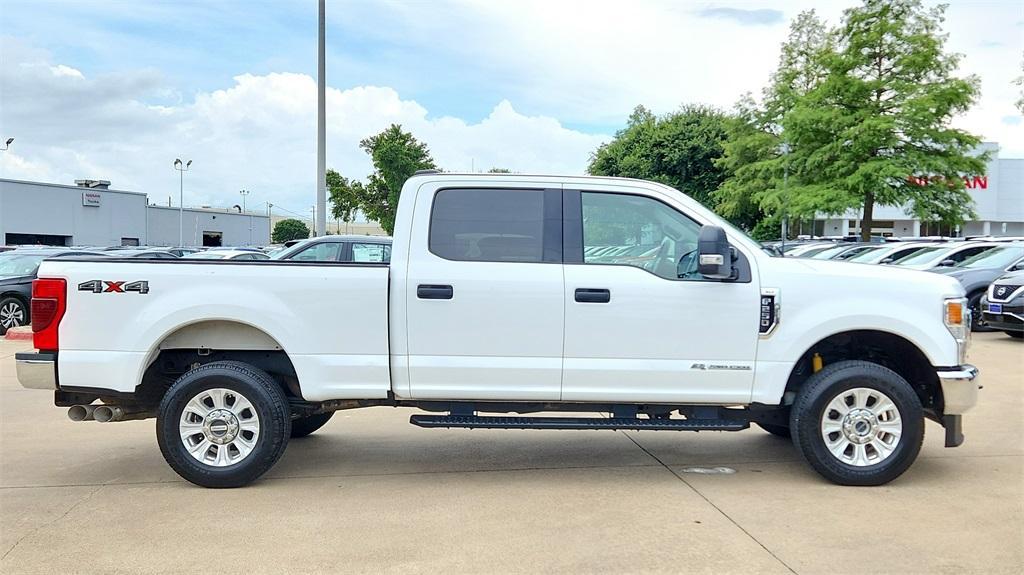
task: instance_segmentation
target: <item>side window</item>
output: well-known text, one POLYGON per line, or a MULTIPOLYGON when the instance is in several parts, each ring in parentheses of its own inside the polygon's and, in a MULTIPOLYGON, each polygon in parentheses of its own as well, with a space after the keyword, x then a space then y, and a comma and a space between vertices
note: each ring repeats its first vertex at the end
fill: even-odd
POLYGON ((445 259, 461 261, 512 262, 546 262, 544 256, 545 190, 470 189, 440 190, 435 196, 431 215, 428 245, 430 252, 445 259))
POLYGON ((352 243, 351 247, 352 253, 352 262, 389 262, 390 258, 391 246, 386 244, 364 243, 352 243))
POLYGON ((586 264, 628 265, 644 269, 666 279, 703 279, 697 271, 697 241, 701 225, 668 206, 649 197, 610 193, 582 192, 583 241, 583 259, 586 264))
POLYGON ((952 255, 948 258, 958 263, 963 261, 968 258, 990 249, 990 248, 986 246, 981 247, 969 248, 952 255))
POLYGON ((289 257, 288 260, 307 261, 338 261, 344 242, 320 242, 310 246, 303 250, 289 257))

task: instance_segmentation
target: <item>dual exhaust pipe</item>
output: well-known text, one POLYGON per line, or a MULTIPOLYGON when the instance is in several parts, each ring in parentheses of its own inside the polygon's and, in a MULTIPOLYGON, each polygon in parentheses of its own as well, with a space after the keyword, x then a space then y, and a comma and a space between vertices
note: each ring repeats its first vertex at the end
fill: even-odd
POLYGON ((87 421, 96 421, 101 423, 147 419, 156 415, 152 411, 113 405, 99 404, 101 405, 75 405, 69 408, 68 413, 69 419, 76 422, 87 421))

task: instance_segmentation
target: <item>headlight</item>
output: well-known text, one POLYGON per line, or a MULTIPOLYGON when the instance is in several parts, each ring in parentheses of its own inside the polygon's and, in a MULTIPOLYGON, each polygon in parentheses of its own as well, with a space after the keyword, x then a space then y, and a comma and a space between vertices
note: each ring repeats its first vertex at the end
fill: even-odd
POLYGON ((945 299, 943 307, 943 320, 948 330, 957 342, 959 364, 966 364, 966 356, 970 341, 971 333, 971 311, 965 298, 956 298, 954 299, 945 299))

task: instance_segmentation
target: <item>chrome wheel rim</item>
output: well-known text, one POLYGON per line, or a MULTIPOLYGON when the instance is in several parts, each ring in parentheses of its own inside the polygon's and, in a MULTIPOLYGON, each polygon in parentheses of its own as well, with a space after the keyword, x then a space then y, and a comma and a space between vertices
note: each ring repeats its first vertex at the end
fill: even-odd
POLYGON ((877 390, 863 387, 845 390, 834 397, 827 405, 822 415, 820 430, 826 446, 834 457, 844 463, 858 467, 864 467, 880 463, 890 457, 898 446, 903 430, 901 415, 894 402, 887 395, 877 390))
POLYGON ((252 453, 259 438, 260 424, 256 410, 250 401, 237 391, 221 388, 203 390, 189 400, 182 412, 179 423, 179 430, 182 443, 188 453, 196 460, 204 464, 216 467, 224 467, 241 462, 252 453))
POLYGON ((23 325, 24 321, 24 309, 16 302, 9 302, 0 309, 0 324, 5 328, 17 327, 23 325))

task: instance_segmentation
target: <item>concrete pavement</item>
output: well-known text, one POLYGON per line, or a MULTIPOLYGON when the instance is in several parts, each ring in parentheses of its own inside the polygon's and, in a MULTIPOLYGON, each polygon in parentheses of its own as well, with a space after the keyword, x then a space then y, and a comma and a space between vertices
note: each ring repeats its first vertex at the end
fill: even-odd
POLYGON ((263 479, 242 490, 204 490, 181 481, 164 463, 155 442, 153 421, 104 424, 70 422, 47 393, 21 389, 14 376, 13 353, 28 348, 24 342, 0 342, 0 570, 4 573, 148 573, 415 572, 820 573, 1020 573, 1024 564, 1024 345, 998 333, 976 334, 970 360, 984 371, 980 405, 965 418, 966 444, 958 449, 943 449, 941 428, 929 422, 921 457, 908 473, 889 485, 876 488, 838 487, 825 482, 800 461, 789 443, 757 429, 736 433, 566 431, 426 430, 408 425, 409 410, 382 408, 342 412, 314 436, 292 442, 280 463, 263 479), (708 475, 691 471, 720 465, 736 473, 708 475))

